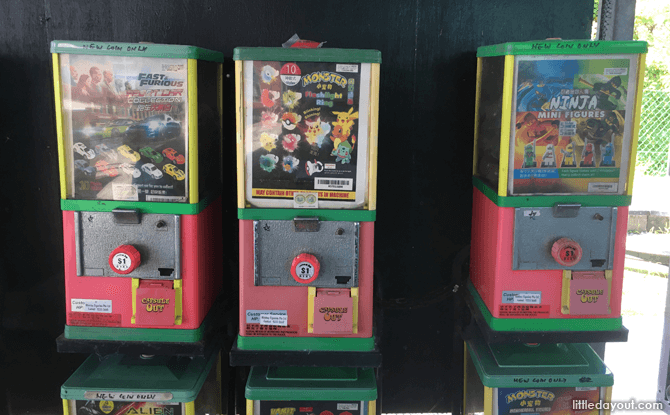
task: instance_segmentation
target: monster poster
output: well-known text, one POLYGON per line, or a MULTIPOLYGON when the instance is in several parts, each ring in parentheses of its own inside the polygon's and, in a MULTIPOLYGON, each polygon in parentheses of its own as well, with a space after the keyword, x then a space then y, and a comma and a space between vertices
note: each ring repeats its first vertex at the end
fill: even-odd
POLYGON ((368 103, 370 77, 369 64, 353 63, 246 61, 244 69, 245 91, 246 157, 247 197, 257 205, 284 206, 297 200, 298 194, 308 193, 317 198, 319 205, 331 201, 354 207, 364 194, 367 183, 368 103))
POLYGON ((532 414, 541 414, 548 415, 555 414, 566 415, 570 414, 579 415, 587 415, 598 414, 599 410, 587 409, 589 402, 592 406, 600 402, 600 387, 551 387, 549 388, 498 388, 495 397, 497 401, 497 411, 493 411, 495 415, 532 414))
POLYGON ((188 148, 187 59, 168 59, 67 54, 61 54, 60 59, 62 109, 68 182, 68 198, 90 200, 117 200, 163 202, 187 202, 188 148))
POLYGON ((564 55, 553 58, 545 56, 530 56, 518 57, 516 64, 515 90, 511 127, 509 189, 512 195, 552 194, 623 194, 625 190, 631 142, 631 130, 636 84, 636 59, 623 56, 590 56, 580 55, 570 58, 564 55))

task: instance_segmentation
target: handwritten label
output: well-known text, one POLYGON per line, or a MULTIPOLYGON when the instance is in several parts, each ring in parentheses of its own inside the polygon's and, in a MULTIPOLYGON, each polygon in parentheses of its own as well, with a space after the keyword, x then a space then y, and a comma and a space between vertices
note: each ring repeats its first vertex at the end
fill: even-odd
POLYGON ((173 400, 173 394, 168 392, 119 392, 97 391, 86 391, 84 395, 85 399, 105 400, 124 401, 131 401, 154 402, 173 400))

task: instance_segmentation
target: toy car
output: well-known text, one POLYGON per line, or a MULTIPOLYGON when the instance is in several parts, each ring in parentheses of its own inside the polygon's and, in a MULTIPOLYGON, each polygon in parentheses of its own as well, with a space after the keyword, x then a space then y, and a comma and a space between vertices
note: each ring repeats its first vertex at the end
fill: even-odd
POLYGON ((177 180, 180 181, 185 179, 185 175, 183 171, 172 164, 167 164, 163 166, 163 170, 169 175, 173 177, 177 180))
POLYGON ((135 162, 139 161, 141 158, 140 154, 127 145, 126 146, 125 144, 118 147, 117 150, 122 156, 131 160, 135 162))
POLYGON ((83 143, 79 142, 78 142, 73 145, 73 147, 74 151, 90 160, 96 157, 95 150, 91 149, 87 149, 87 148, 83 143))
POLYGON ((139 150, 141 154, 147 157, 152 159, 155 163, 160 163, 163 159, 163 158, 160 154, 150 147, 144 147, 139 150))
POLYGON ((118 159, 118 155, 115 151, 111 149, 105 144, 99 144, 95 146, 95 149, 98 155, 102 155, 108 161, 117 161, 118 159))
POLYGON ((120 137, 135 121, 131 119, 118 119, 113 121, 110 125, 106 126, 102 132, 102 137, 105 138, 110 138, 108 137, 115 138, 120 137))
POLYGON ((132 175, 135 179, 141 176, 141 172, 140 170, 129 163, 124 163, 119 166, 124 173, 128 175, 132 175))
POLYGON ((85 160, 80 160, 75 160, 74 163, 76 170, 86 175, 86 176, 90 176, 94 177, 96 173, 96 169, 93 167, 88 165, 90 164, 85 160))
POLYGON ((167 148, 162 151, 163 155, 169 159, 177 164, 184 164, 185 162, 185 157, 172 148, 167 148))
POLYGON ((147 164, 142 165, 141 169, 155 179, 159 179, 163 177, 163 176, 162 172, 158 169, 157 169, 155 165, 151 163, 147 163, 147 164))
POLYGON ((81 131, 82 134, 89 138, 93 138, 97 136, 103 136, 103 132, 107 125, 109 121, 105 120, 95 119, 97 120, 92 121, 89 126, 84 127, 81 131))
POLYGON ((181 124, 168 114, 158 114, 149 117, 128 127, 125 132, 126 137, 134 140, 137 139, 170 139, 179 137, 182 131, 181 124))
POLYGON ((100 172, 110 177, 114 177, 118 176, 118 171, 106 161, 102 160, 99 160, 95 165, 96 169, 100 172))

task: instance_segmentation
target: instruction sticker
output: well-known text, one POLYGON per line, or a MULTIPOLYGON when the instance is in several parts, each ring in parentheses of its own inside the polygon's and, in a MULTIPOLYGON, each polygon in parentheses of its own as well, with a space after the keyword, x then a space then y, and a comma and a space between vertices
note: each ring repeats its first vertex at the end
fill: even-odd
POLYGON ((74 312, 106 313, 112 313, 112 300, 104 300, 82 299, 74 299, 74 297, 71 301, 71 311, 74 312))
POLYGON ((538 305, 516 304, 509 304, 507 305, 500 305, 499 312, 499 317, 502 318, 511 317, 534 318, 542 317, 545 318, 549 316, 549 305, 538 305))
POLYGON ((287 321, 288 319, 286 310, 246 310, 246 323, 249 324, 273 325, 282 326, 287 326, 287 321))
POLYGON ((541 291, 502 291, 502 304, 541 304, 541 291))

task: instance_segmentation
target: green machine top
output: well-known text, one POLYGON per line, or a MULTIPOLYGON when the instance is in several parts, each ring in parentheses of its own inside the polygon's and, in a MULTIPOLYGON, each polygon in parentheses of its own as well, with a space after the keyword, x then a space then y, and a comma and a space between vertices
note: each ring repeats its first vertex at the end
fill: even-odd
POLYGON ((61 387, 61 398, 71 400, 104 400, 179 402, 191 402, 195 400, 219 354, 212 352, 209 356, 196 358, 169 356, 155 356, 147 359, 137 356, 113 355, 101 361, 95 355, 91 355, 72 375, 61 387))
POLYGON ((468 349, 481 380, 484 386, 492 388, 501 388, 525 386, 542 387, 578 387, 582 386, 605 387, 613 385, 613 375, 603 362, 588 344, 539 344, 535 345, 515 344, 496 344, 488 345, 480 338, 468 340, 468 349))
POLYGON ((479 47, 477 50, 477 57, 487 57, 507 55, 539 55, 582 54, 620 54, 647 53, 647 42, 643 41, 603 41, 548 39, 542 40, 522 42, 512 42, 479 47))
POLYGON ((252 367, 249 376, 245 392, 246 399, 253 400, 312 400, 321 401, 332 400, 371 401, 377 399, 377 390, 374 372, 372 368, 328 368, 306 367, 252 367))
POLYGON ((146 43, 101 42, 73 41, 55 40, 51 42, 51 53, 95 55, 136 57, 163 58, 176 58, 204 60, 218 62, 224 62, 224 57, 223 53, 197 47, 184 45, 173 45, 146 43))
POLYGON ((233 60, 240 60, 284 61, 307 62, 330 62, 351 63, 355 62, 362 63, 381 63, 381 52, 376 50, 344 49, 312 48, 307 49, 299 48, 265 47, 239 47, 234 49, 233 60))

